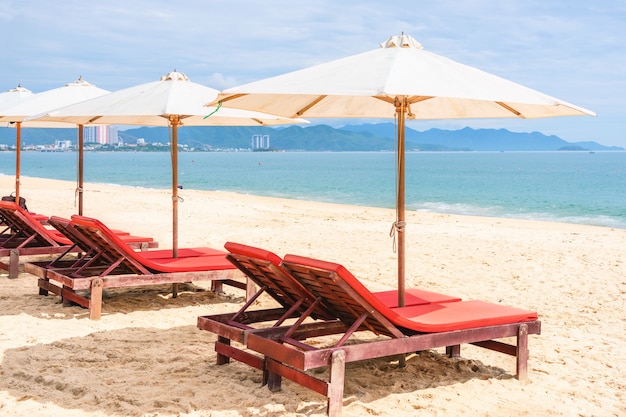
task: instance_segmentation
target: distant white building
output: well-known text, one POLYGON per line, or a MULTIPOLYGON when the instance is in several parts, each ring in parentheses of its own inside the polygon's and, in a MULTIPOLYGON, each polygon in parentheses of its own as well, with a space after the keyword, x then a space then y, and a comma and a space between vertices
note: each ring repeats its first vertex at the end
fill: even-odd
POLYGON ((84 139, 85 143, 89 143, 110 144, 114 145, 118 144, 119 140, 118 135, 118 128, 114 126, 104 125, 99 126, 88 126, 84 128, 84 139))
POLYGON ((56 139, 54 148, 56 149, 63 150, 69 150, 72 146, 72 142, 69 140, 57 140, 56 139))
POLYGON ((251 147, 251 149, 255 150, 258 149, 269 149, 270 147, 270 137, 271 136, 267 135, 256 134, 252 136, 251 147))

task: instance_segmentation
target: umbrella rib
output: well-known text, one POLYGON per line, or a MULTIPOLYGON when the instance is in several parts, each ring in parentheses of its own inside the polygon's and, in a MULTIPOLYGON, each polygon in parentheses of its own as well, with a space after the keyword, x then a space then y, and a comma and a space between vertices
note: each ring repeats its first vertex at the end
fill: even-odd
POLYGON ((327 95, 321 95, 300 110, 296 112, 294 116, 291 117, 299 117, 303 116, 304 113, 316 105, 321 101, 327 97, 327 95))
POLYGON ((496 100, 496 104, 500 105, 500 106, 517 116, 521 118, 526 118, 522 113, 516 110, 510 106, 502 102, 497 102, 496 100))
POLYGON ((245 96, 249 94, 242 93, 240 94, 235 94, 222 98, 218 101, 214 101, 208 104, 208 106, 212 106, 214 104, 221 103, 235 99, 245 96))

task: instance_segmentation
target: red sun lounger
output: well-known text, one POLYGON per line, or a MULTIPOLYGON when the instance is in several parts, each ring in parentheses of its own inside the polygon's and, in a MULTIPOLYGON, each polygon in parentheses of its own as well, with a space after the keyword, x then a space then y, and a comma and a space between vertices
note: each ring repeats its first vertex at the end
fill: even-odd
MULTIPOLYGON (((0 257, 9 256, 9 264, 0 262, 0 267, 8 270, 10 279, 18 276, 19 256, 46 255, 63 254, 67 252, 76 252, 80 250, 74 246, 74 242, 63 233, 57 227, 49 228, 52 223, 49 218, 42 215, 36 215, 25 210, 16 203, 1 201, 0 206, 0 217, 3 230, 0 236, 0 257)), ((121 239, 130 247, 143 250, 158 247, 158 243, 151 238, 131 235, 127 232, 116 230, 121 239)))
MULTIPOLYGON (((254 325, 263 322, 271 322, 272 327, 284 326, 286 320, 301 317, 311 317, 316 320, 324 322, 324 330, 336 333, 333 324, 343 330, 343 326, 335 314, 326 307, 321 299, 317 298, 282 268, 282 259, 275 253, 259 248, 232 242, 226 242, 225 247, 228 252, 227 259, 247 276, 258 288, 257 292, 249 295, 247 303, 237 312, 207 316, 199 316, 198 321, 198 328, 218 334, 219 339, 215 346, 218 353, 218 364, 227 363, 231 355, 241 361, 258 368, 262 366, 261 360, 257 357, 246 355, 236 348, 231 348, 232 340, 245 345, 247 332, 255 329, 254 325), (264 292, 277 302, 278 307, 261 310, 249 309, 264 292)), ((418 289, 407 289, 407 305, 414 306, 432 303, 460 302, 460 298, 418 289)), ((385 291, 372 294, 379 302, 389 307, 395 307, 397 303, 397 291, 385 291)), ((310 328, 319 326, 319 322, 305 325, 310 328)))
POLYGON ((177 295, 176 284, 197 281, 212 281, 214 290, 220 290, 223 283, 244 289, 248 288, 246 282, 241 281, 242 275, 226 258, 226 252, 206 247, 190 248, 181 248, 178 252, 178 257, 174 258, 171 250, 151 250, 138 252, 129 247, 120 236, 96 219, 74 215, 65 227, 66 236, 71 237, 74 243, 84 251, 84 255, 77 260, 58 259, 52 262, 42 263, 24 263, 24 270, 39 277, 39 294, 46 295, 50 292, 62 296, 65 305, 76 303, 88 308, 92 319, 101 318, 102 290, 106 288, 156 285, 169 283, 174 284, 173 295, 177 295), (86 296, 83 290, 89 290, 86 296))
MULTIPOLYGON (((401 358, 406 354, 433 348, 445 347, 450 356, 460 356, 460 344, 468 343, 511 355, 516 357, 516 374, 519 380, 527 379, 528 334, 540 334, 541 325, 536 312, 480 301, 436 302, 399 308, 387 305, 368 290, 344 267, 339 264, 287 254, 280 266, 324 305, 326 309, 342 323, 344 330, 334 334, 335 341, 333 345, 314 343, 319 334, 330 335, 332 328, 327 333, 323 322, 311 333, 301 325, 307 321, 301 316, 288 329, 257 329, 247 334, 245 347, 249 355, 256 354, 262 356, 264 379, 271 391, 279 390, 283 376, 327 397, 327 412, 329 416, 337 416, 341 414, 346 363, 379 357, 396 356, 401 358), (347 343, 356 333, 365 330, 385 337, 368 342, 347 343), (323 373, 312 373, 307 371, 322 367, 328 368, 327 378, 323 373), (496 339, 515 337, 516 343, 511 345, 496 339)), ((333 330, 340 327, 334 322, 333 330)))

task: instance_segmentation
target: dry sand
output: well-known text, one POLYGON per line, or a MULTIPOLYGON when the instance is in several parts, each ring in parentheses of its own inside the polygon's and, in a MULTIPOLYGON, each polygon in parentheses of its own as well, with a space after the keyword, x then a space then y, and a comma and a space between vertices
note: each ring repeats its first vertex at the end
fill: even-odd
MULTIPOLYGON (((448 359, 438 350, 409 356, 407 369, 382 359, 348 365, 343 411, 345 416, 379 415, 466 416, 626 416, 626 254, 626 230, 565 224, 409 212, 407 216, 407 287, 420 287, 463 297, 502 303, 538 311, 544 327, 541 336, 530 336, 529 384, 522 385, 511 376, 515 370, 514 358, 473 347, 462 346, 462 359, 448 359)), ((195 328, 197 315, 236 311, 243 301, 242 291, 228 287, 223 295, 188 286, 177 299, 171 299, 167 286, 108 291, 100 321, 88 320, 86 309, 62 306, 56 296, 38 296, 36 278, 25 273, 12 280, 0 272, 0 416, 312 416, 325 415, 325 398, 286 380, 280 393, 272 393, 260 386, 261 372, 239 363, 215 366, 214 335, 195 328)), ((227 193, 181 190, 184 202, 180 204, 180 246, 209 246, 220 248, 229 240, 263 247, 279 254, 294 253, 343 263, 373 291, 395 287, 396 260, 389 231, 394 215, 391 210, 265 198, 227 193)), ((102 219, 109 226, 155 237, 163 248, 171 247, 171 199, 169 190, 151 190, 86 184, 84 214, 102 219)), ((73 183, 23 177, 21 191, 32 211, 69 217, 76 210, 73 183)), ((12 191, 14 178, 0 175, 0 189, 12 191)))

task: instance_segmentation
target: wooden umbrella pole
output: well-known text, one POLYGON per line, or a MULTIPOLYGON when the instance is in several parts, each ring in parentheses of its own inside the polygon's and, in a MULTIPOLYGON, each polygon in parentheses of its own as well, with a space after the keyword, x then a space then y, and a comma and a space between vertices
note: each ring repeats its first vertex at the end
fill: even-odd
POLYGON ((83 196, 84 174, 84 128, 82 124, 78 124, 78 186, 77 190, 78 194, 78 214, 82 216, 83 214, 83 196))
POLYGON ((398 307, 405 307, 405 119, 407 108, 407 104, 406 97, 398 97, 395 102, 398 124, 397 141, 398 157, 397 193, 396 216, 396 227, 398 247, 398 307))
POLYGON ((19 204, 20 190, 20 181, 21 148, 21 123, 22 122, 18 121, 16 127, 16 164, 15 171, 16 169, 15 180, 15 201, 19 204))
POLYGON ((178 190, 178 127, 180 120, 178 116, 170 116, 170 123, 172 128, 171 151, 172 173, 172 193, 173 227, 172 257, 177 258, 178 254, 178 201, 179 203, 178 190))

